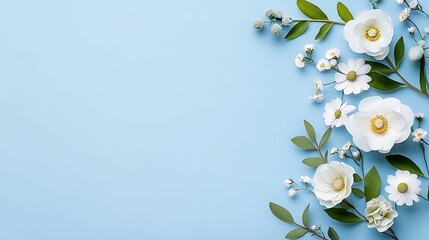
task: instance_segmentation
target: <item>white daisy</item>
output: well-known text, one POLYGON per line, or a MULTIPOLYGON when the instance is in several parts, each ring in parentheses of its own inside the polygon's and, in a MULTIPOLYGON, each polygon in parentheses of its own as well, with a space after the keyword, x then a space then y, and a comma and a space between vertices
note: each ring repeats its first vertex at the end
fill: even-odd
POLYGON ((366 74, 370 72, 371 68, 367 63, 366 65, 364 59, 358 59, 354 60, 349 58, 347 65, 343 63, 338 64, 338 67, 341 73, 335 73, 334 78, 336 82, 335 89, 340 91, 343 90, 344 94, 348 95, 352 93, 354 94, 358 94, 364 91, 369 89, 369 82, 373 79, 366 74))
POLYGON ((413 141, 416 142, 421 142, 427 135, 427 131, 426 131, 421 128, 417 128, 419 129, 415 129, 411 134, 413 137, 413 141))
POLYGON ((300 68, 303 68, 305 65, 305 60, 304 62, 305 57, 304 54, 301 53, 297 55, 295 59, 295 65, 300 68))
POLYGON ((325 58, 329 60, 334 59, 338 59, 340 56, 340 50, 336 48, 330 48, 332 49, 328 49, 325 54, 325 58))
POLYGON ((419 202, 419 198, 418 194, 422 193, 420 187, 421 181, 417 179, 417 174, 412 174, 408 171, 397 170, 394 176, 389 174, 387 181, 389 185, 385 187, 385 191, 389 194, 388 198, 399 206, 405 204, 408 206, 412 206, 413 202, 419 202))
POLYGON ((331 69, 331 62, 330 64, 329 60, 325 59, 320 59, 317 63, 316 65, 317 69, 321 72, 331 69))
POLYGON ((329 126, 332 126, 339 127, 348 123, 348 118, 347 114, 348 114, 354 110, 355 110, 355 107, 351 105, 347 105, 347 102, 343 104, 342 103, 341 99, 337 98, 325 105, 325 112, 323 113, 324 123, 329 126))

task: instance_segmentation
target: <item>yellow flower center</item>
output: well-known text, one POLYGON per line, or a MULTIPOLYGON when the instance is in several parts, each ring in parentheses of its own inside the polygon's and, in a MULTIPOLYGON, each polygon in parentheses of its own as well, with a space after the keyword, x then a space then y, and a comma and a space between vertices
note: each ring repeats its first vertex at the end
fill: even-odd
POLYGON ((338 178, 334 180, 332 184, 332 188, 336 191, 342 191, 340 190, 344 189, 345 185, 344 184, 344 179, 342 178, 338 178))
POLYGON ((378 40, 381 36, 380 30, 376 27, 374 26, 370 26, 366 28, 365 33, 365 38, 368 40, 373 42, 378 40))
POLYGON ((347 73, 346 78, 348 81, 354 82, 357 78, 357 73, 355 71, 351 71, 347 73))
POLYGON ((405 183, 400 183, 397 187, 398 192, 402 193, 406 193, 408 190, 408 185, 405 183))
POLYGON ((341 117, 342 113, 340 109, 337 109, 334 113, 335 118, 338 119, 341 117))
POLYGON ((373 132, 377 134, 384 134, 388 129, 388 123, 387 119, 383 116, 382 115, 378 115, 372 119, 371 120, 371 128, 372 132, 373 132))

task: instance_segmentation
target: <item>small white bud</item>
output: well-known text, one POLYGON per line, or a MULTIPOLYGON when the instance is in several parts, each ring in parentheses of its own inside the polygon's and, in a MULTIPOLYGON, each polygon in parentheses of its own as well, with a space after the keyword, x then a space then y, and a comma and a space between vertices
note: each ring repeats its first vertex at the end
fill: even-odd
POLYGON ((289 187, 295 182, 291 179, 289 178, 284 180, 284 185, 287 187, 289 187))
POLYGON ((426 131, 421 128, 419 128, 415 130, 410 134, 413 136, 413 141, 416 142, 421 142, 427 135, 427 131, 426 131))
POLYGON ((335 147, 333 147, 330 152, 331 155, 336 154, 338 151, 339 150, 335 147))
POLYGON ((410 12, 410 8, 405 8, 401 13, 399 17, 399 20, 402 22, 406 20, 407 19, 408 19, 410 12))
POLYGON ((416 113, 415 115, 416 119, 421 120, 419 121, 423 120, 424 116, 424 113, 416 113))
POLYGON ((331 62, 330 64, 329 60, 323 58, 321 59, 317 62, 316 67, 320 72, 324 72, 324 71, 332 69, 331 68, 331 62))
POLYGON ((269 17, 267 18, 271 19, 275 17, 275 12, 271 9, 267 9, 265 13, 266 17, 269 17))
POLYGON ((304 54, 301 53, 297 55, 295 59, 295 65, 300 68, 302 68, 306 65, 305 64, 304 58, 305 58, 304 54))
POLYGON ((336 66, 337 66, 338 62, 336 59, 332 59, 330 60, 329 61, 332 69, 333 68, 336 66))
POLYGON ((342 150, 346 151, 350 149, 351 145, 350 141, 349 141, 343 145, 342 150))
POLYGON ((320 93, 318 93, 310 97, 310 100, 315 101, 313 102, 319 103, 323 102, 324 98, 324 95, 320 93))
POLYGON ((258 18, 256 19, 255 19, 253 23, 253 27, 257 29, 257 30, 261 30, 264 26, 265 23, 263 22, 265 21, 259 18, 258 18))
POLYGON ((343 159, 344 158, 346 157, 346 152, 342 150, 339 152, 339 157, 343 159))
POLYGON ((409 3, 411 9, 413 9, 417 8, 419 3, 418 0, 413 0, 413 1, 409 3))
POLYGON ((301 182, 306 183, 311 183, 311 178, 308 176, 301 176, 300 179, 301 182))
POLYGON ((311 228, 314 232, 315 231, 319 229, 319 226, 315 225, 312 225, 311 228))
POLYGON ((336 48, 330 48, 332 49, 328 49, 325 54, 325 58, 329 60, 334 59, 338 59, 340 56, 340 50, 336 48))
POLYGON ((424 32, 427 34, 429 34, 429 26, 424 28, 424 32))
POLYGON ((306 44, 304 47, 304 51, 309 54, 310 54, 314 51, 315 47, 315 45, 313 44, 306 44))
POLYGON ((292 188, 288 191, 288 195, 291 197, 295 196, 297 194, 297 190, 292 188))
POLYGON ((323 83, 319 80, 314 80, 314 84, 315 92, 321 91, 322 93, 323 91, 323 83))
POLYGON ((276 23, 272 25, 271 29, 271 33, 275 36, 281 35, 280 34, 282 30, 281 26, 278 24, 276 23))
POLYGON ((280 19, 284 18, 283 17, 283 13, 281 11, 277 11, 276 13, 275 11, 275 18, 280 19))
POLYGON ((404 0, 396 0, 397 3, 400 4, 404 3, 404 0))
POLYGON ((425 41, 424 40, 420 40, 416 43, 417 45, 418 46, 423 47, 425 45, 425 41))
POLYGON ((355 159, 360 160, 360 156, 361 158, 360 153, 359 151, 354 151, 353 150, 352 155, 355 159))
POLYGON ((415 46, 411 48, 408 54, 410 60, 415 61, 419 60, 423 57, 424 53, 424 49, 420 46, 415 46))
POLYGON ((415 30, 415 28, 413 27, 409 27, 411 28, 407 28, 407 29, 409 33, 410 34, 414 34, 415 30))
POLYGON ((282 25, 287 26, 291 23, 292 23, 292 19, 289 17, 283 17, 282 20, 282 25))

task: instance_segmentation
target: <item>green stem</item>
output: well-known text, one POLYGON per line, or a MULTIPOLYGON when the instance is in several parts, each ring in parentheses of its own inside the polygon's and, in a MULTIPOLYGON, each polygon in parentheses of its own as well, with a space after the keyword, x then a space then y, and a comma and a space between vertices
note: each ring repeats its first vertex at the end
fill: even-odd
POLYGON ((429 95, 423 92, 419 89, 413 85, 404 78, 396 67, 388 56, 386 56, 385 60, 386 60, 392 69, 404 83, 417 92, 426 97, 429 98, 429 95))
POLYGON ((426 201, 429 201, 429 199, 428 199, 423 196, 419 194, 418 195, 418 196, 426 201))
POLYGON ((330 20, 316 19, 299 19, 297 20, 292 20, 292 22, 318 22, 331 23, 340 25, 344 25, 347 23, 343 22, 330 20))
POLYGON ((310 228, 304 226, 297 223, 294 224, 297 225, 299 227, 304 229, 313 234, 319 238, 323 240, 329 240, 314 230, 310 228))
POLYGON ((420 144, 422 151, 423 157, 425 162, 426 168, 428 175, 429 177, 429 168, 427 160, 425 146, 423 142, 420 142, 420 144))

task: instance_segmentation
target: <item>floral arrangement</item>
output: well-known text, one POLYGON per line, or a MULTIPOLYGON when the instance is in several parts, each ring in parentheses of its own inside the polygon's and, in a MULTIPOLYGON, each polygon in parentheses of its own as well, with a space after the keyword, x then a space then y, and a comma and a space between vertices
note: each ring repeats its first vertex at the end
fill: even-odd
MULTIPOLYGON (((332 73, 330 82, 314 81, 315 94, 309 98, 318 104, 325 101, 323 93, 325 88, 333 86, 339 96, 324 105, 323 119, 327 128, 319 139, 316 135, 316 131, 311 123, 304 120, 305 135, 292 138, 292 142, 296 147, 315 154, 303 160, 303 164, 315 169, 314 177, 304 176, 298 181, 288 178, 284 183, 288 189, 288 194, 292 197, 300 191, 307 191, 319 201, 328 216, 342 223, 351 224, 364 222, 367 226, 392 239, 400 239, 394 230, 395 219, 400 217, 398 207, 411 206, 420 200, 428 201, 429 193, 423 194, 420 178, 429 178, 429 168, 425 151, 429 143, 427 132, 420 126, 424 119, 424 113, 414 113, 412 109, 395 97, 383 98, 379 96, 373 96, 361 99, 357 107, 350 104, 346 100, 372 88, 378 91, 389 91, 393 93, 399 88, 408 87, 421 97, 429 99, 429 87, 425 51, 429 49, 425 39, 429 33, 429 26, 420 26, 413 20, 414 16, 429 18, 422 5, 418 0, 395 0, 405 8, 399 15, 400 22, 409 22, 411 27, 404 29, 404 36, 394 40, 394 30, 391 16, 379 8, 380 0, 368 0, 370 9, 354 15, 344 3, 338 1, 337 6, 338 19, 332 20, 319 7, 307 0, 296 0, 297 7, 308 18, 298 19, 284 16, 282 12, 269 9, 265 13, 267 20, 259 18, 252 23, 258 31, 270 26, 272 35, 279 36, 284 29, 289 29, 284 36, 284 40, 292 40, 302 36, 311 24, 320 25, 320 29, 314 40, 323 40, 333 27, 341 27, 344 39, 353 53, 362 54, 362 58, 342 60, 339 48, 329 48, 320 60, 314 58, 315 44, 304 45, 304 51, 295 57, 295 64, 299 69, 313 65, 321 72, 332 73), (398 170, 387 176, 380 176, 377 166, 367 167, 364 160, 366 154, 375 150, 383 155, 387 162, 398 170), (402 154, 390 154, 393 145, 404 143, 410 137, 421 150, 423 161, 416 162, 402 154), (332 132, 341 127, 345 128, 352 138, 352 142, 348 142, 341 147, 327 148, 332 132), (419 65, 419 76, 417 80, 409 81, 400 70, 401 63, 407 60, 415 62, 419 65), (404 40, 407 36, 413 40, 413 45, 406 48, 404 40), (359 209, 355 201, 365 201, 365 208, 359 209), (386 187, 382 190, 382 182, 387 183, 386 187)), ((272 213, 279 219, 296 227, 286 235, 286 239, 295 239, 307 234, 320 239, 337 240, 341 238, 333 227, 322 229, 320 225, 309 225, 309 204, 302 214, 302 224, 297 221, 286 208, 271 202, 269 206, 272 213)))

